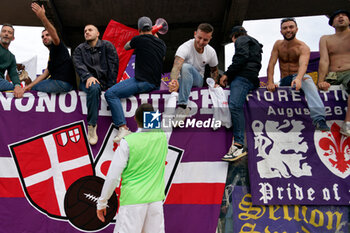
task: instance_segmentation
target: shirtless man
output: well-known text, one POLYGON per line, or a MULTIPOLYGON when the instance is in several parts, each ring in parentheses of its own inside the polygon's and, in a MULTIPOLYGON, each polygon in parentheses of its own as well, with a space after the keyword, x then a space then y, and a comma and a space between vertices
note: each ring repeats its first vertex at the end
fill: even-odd
MULTIPOLYGON (((346 89, 348 93, 350 89, 350 33, 349 24, 350 12, 343 10, 338 10, 332 14, 329 20, 329 25, 335 28, 335 34, 322 36, 319 43, 320 57, 318 76, 318 87, 322 90, 328 90, 331 84, 338 85, 342 84, 346 89)), ((344 123, 340 131, 343 135, 350 136, 350 112, 347 110, 344 123)), ((350 109, 350 99, 348 98, 347 108, 350 109)))
POLYGON ((295 37, 298 30, 297 24, 294 18, 286 18, 281 20, 281 33, 285 40, 277 40, 274 45, 269 62, 267 72, 268 79, 267 88, 270 91, 275 91, 277 84, 274 84, 273 78, 275 65, 278 59, 279 60, 281 76, 280 86, 291 86, 297 90, 302 89, 304 92, 310 112, 310 116, 316 129, 324 131, 330 130, 326 123, 324 105, 317 90, 317 88, 310 76, 306 74, 308 64, 310 55, 310 49, 306 44, 295 37))

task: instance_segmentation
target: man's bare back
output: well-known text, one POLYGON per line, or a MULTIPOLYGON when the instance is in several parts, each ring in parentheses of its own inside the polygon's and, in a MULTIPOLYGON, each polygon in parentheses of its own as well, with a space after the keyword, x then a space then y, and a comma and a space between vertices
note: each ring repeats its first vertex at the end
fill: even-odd
POLYGON ((281 75, 281 78, 294 74, 298 73, 299 65, 299 59, 302 54, 306 55, 305 54, 309 53, 309 47, 303 42, 299 40, 295 39, 292 44, 288 41, 284 40, 280 40, 276 42, 276 44, 278 51, 278 57, 281 75))

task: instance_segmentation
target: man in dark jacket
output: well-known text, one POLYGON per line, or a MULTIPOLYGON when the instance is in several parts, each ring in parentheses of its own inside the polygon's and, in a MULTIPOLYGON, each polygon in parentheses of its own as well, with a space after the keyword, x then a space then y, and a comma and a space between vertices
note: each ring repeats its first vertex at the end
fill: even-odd
POLYGON ((87 106, 88 112, 87 116, 88 126, 88 140, 91 145, 95 145, 97 143, 98 139, 96 131, 97 127, 98 112, 99 108, 101 91, 104 91, 113 86, 116 82, 118 71, 119 62, 117 52, 112 43, 108 41, 99 39, 99 30, 93 25, 86 25, 84 29, 84 36, 86 41, 78 46, 73 53, 73 61, 77 72, 80 78, 80 89, 87 93, 87 106))
POLYGON ((247 35, 247 31, 241 26, 234 26, 231 33, 232 40, 235 44, 235 53, 232 59, 232 63, 221 78, 219 83, 223 86, 230 85, 229 109, 230 109, 233 128, 233 137, 232 144, 227 154, 221 159, 225 161, 234 161, 246 155, 247 153, 247 149, 244 145, 245 122, 243 108, 247 94, 252 90, 259 86, 259 82, 258 75, 261 68, 262 50, 262 45, 255 39, 247 35))

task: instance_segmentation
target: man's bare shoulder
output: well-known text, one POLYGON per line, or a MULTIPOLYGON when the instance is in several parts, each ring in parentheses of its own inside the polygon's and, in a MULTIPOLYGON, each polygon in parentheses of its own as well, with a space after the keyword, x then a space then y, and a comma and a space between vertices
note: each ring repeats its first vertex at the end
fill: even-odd
POLYGON ((321 36, 320 41, 327 41, 332 40, 333 37, 334 39, 335 34, 331 34, 333 35, 325 35, 321 36))
POLYGON ((310 50, 309 46, 304 42, 299 40, 298 41, 299 45, 301 50, 310 50))
POLYGON ((284 40, 277 40, 274 45, 275 46, 281 46, 281 44, 282 44, 284 40))
POLYGON ((320 38, 320 46, 323 45, 327 47, 327 48, 338 49, 339 47, 339 45, 344 46, 346 46, 342 49, 349 48, 350 36, 350 29, 349 32, 345 34, 339 35, 335 34, 329 35, 325 35, 320 38))
POLYGON ((282 48, 283 44, 283 40, 279 40, 275 41, 273 48, 274 49, 280 50, 282 48))
POLYGON ((338 39, 345 40, 350 40, 350 29, 345 35, 343 34, 340 36, 336 34, 324 35, 320 38, 320 41, 324 41, 331 42, 338 39))

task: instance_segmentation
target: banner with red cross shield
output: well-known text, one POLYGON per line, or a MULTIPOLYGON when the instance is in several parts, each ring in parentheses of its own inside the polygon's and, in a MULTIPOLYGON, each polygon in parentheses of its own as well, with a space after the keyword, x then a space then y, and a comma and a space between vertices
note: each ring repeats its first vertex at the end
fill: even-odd
POLYGON ((51 217, 58 218, 65 218, 66 216, 64 209, 64 197, 67 190, 72 183, 78 179, 85 176, 94 175, 94 171, 92 165, 92 155, 89 148, 83 123, 82 121, 60 127, 28 139, 13 144, 9 146, 19 174, 23 190, 29 202, 40 211, 51 217))

